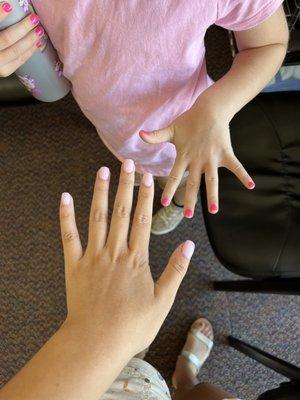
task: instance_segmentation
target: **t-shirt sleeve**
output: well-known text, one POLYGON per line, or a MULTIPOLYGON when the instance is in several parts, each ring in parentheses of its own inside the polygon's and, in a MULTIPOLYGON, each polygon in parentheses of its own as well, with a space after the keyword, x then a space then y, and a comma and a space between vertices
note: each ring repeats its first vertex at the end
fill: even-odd
POLYGON ((255 27, 271 16, 279 7, 283 2, 283 0, 218 0, 218 15, 215 24, 229 30, 238 31, 246 30, 255 27))

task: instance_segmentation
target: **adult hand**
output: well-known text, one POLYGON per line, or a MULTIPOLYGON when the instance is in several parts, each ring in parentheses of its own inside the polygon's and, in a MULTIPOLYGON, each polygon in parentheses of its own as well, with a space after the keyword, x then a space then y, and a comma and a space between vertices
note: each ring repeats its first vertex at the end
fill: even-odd
POLYGON ((172 255, 168 264, 158 281, 154 282, 150 270, 148 253, 154 192, 153 176, 148 173, 144 175, 140 189, 130 234, 128 238, 134 183, 134 162, 128 159, 123 163, 110 226, 108 230, 108 213, 109 169, 102 166, 97 175, 90 215, 88 244, 85 252, 83 252, 75 220, 73 200, 69 193, 63 193, 60 210, 60 220, 65 259, 68 314, 65 325, 81 332, 88 332, 100 342, 104 336, 106 342, 113 346, 123 347, 129 358, 148 347, 158 332, 174 301, 176 293, 187 269, 194 250, 193 242, 188 241, 178 247, 172 255))

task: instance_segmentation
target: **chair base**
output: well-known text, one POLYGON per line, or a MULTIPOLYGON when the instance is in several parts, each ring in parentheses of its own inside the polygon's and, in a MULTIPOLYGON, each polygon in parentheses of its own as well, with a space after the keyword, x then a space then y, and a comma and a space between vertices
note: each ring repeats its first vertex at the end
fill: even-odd
POLYGON ((229 336, 228 339, 229 345, 239 351, 260 363, 261 364, 277 372, 286 377, 292 381, 299 383, 300 381, 300 368, 297 367, 291 364, 272 355, 265 352, 260 349, 255 347, 232 336, 229 336))
POLYGON ((273 278, 275 279, 254 280, 250 279, 248 280, 226 281, 217 281, 213 282, 213 286, 214 290, 219 291, 230 291, 243 292, 264 293, 283 294, 296 295, 300 295, 300 278, 273 278))

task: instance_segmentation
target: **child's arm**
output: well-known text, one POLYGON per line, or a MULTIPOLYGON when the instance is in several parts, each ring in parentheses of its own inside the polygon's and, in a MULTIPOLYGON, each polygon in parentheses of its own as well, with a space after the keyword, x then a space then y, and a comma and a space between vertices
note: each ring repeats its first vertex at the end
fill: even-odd
POLYGON ((142 139, 149 143, 158 143, 170 141, 176 145, 177 157, 164 191, 162 197, 171 200, 179 184, 185 170, 190 170, 185 198, 185 210, 194 211, 202 173, 205 173, 209 212, 214 213, 218 212, 218 167, 225 167, 232 171, 247 188, 253 189, 255 185, 251 178, 235 156, 231 144, 229 124, 234 115, 248 102, 258 94, 261 90, 271 79, 280 67, 286 52, 288 40, 288 31, 283 9, 281 6, 269 19, 252 29, 235 33, 236 38, 240 52, 236 57, 230 71, 201 95, 190 110, 180 116, 167 128, 157 131, 152 135, 141 134, 142 139))

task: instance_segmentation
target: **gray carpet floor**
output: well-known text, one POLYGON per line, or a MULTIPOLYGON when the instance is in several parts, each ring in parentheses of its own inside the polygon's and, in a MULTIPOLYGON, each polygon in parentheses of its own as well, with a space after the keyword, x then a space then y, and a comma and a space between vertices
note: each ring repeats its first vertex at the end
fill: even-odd
MULTIPOLYGON (((51 104, 38 104, 25 107, 0 109, 0 345, 0 386, 6 383, 33 355, 57 328, 64 319, 66 310, 65 302, 64 271, 58 220, 58 206, 61 192, 69 190, 75 198, 77 218, 82 238, 86 238, 87 221, 95 174, 99 166, 106 165, 112 169, 112 192, 116 191, 119 163, 102 144, 94 128, 83 116, 70 95, 59 102, 51 104)), ((189 271, 182 285, 173 308, 146 358, 169 380, 190 324, 200 316, 206 316, 213 324, 216 341, 211 356, 201 371, 199 379, 220 385, 244 399, 254 400, 262 392, 277 385, 283 378, 230 348, 226 343, 226 336, 230 334, 245 340, 293 363, 299 363, 299 319, 300 299, 292 296, 217 293, 211 290, 211 281, 233 277, 216 259, 207 238, 202 216, 200 204, 198 204, 196 216, 192 221, 184 221, 176 231, 162 237, 151 237, 151 263, 154 277, 158 276, 175 246, 186 239, 193 239, 198 245, 189 271)), ((224 45, 225 31, 216 30, 207 37, 209 51, 208 66, 213 78, 218 79, 228 68, 231 61, 229 47, 224 45)), ((159 189, 157 189, 155 209, 159 208, 159 189)))
MULTIPOLYGON (((57 211, 61 192, 70 191, 75 198, 77 217, 82 237, 86 237, 88 215, 95 173, 101 165, 108 165, 112 171, 112 191, 116 189, 119 163, 102 144, 93 127, 83 116, 70 95, 63 100, 53 104, 42 104, 0 110, 0 160, 1 172, 0 179, 1 195, 0 212, 1 230, 0 253, 0 351, 1 355, 0 372, 0 381, 2 385, 19 370, 57 328, 65 316, 64 272, 57 211)), ((202 218, 201 209, 198 204, 196 216, 192 221, 184 221, 176 231, 162 237, 151 237, 151 263, 154 276, 158 276, 167 261, 169 255, 178 243, 188 238, 196 241, 197 247, 190 269, 177 297, 176 302, 160 333, 151 348, 146 360, 152 363, 169 379, 190 324, 200 316, 207 316, 214 326, 216 343, 210 358, 201 371, 200 380, 216 383, 246 399, 255 400, 258 394, 276 385, 283 380, 279 375, 268 370, 228 347, 225 339, 227 334, 232 334, 294 363, 299 362, 299 298, 291 296, 216 293, 211 290, 211 280, 228 278, 232 276, 216 259, 209 244, 202 218)), ((157 193, 155 208, 159 206, 159 193, 157 193)))

